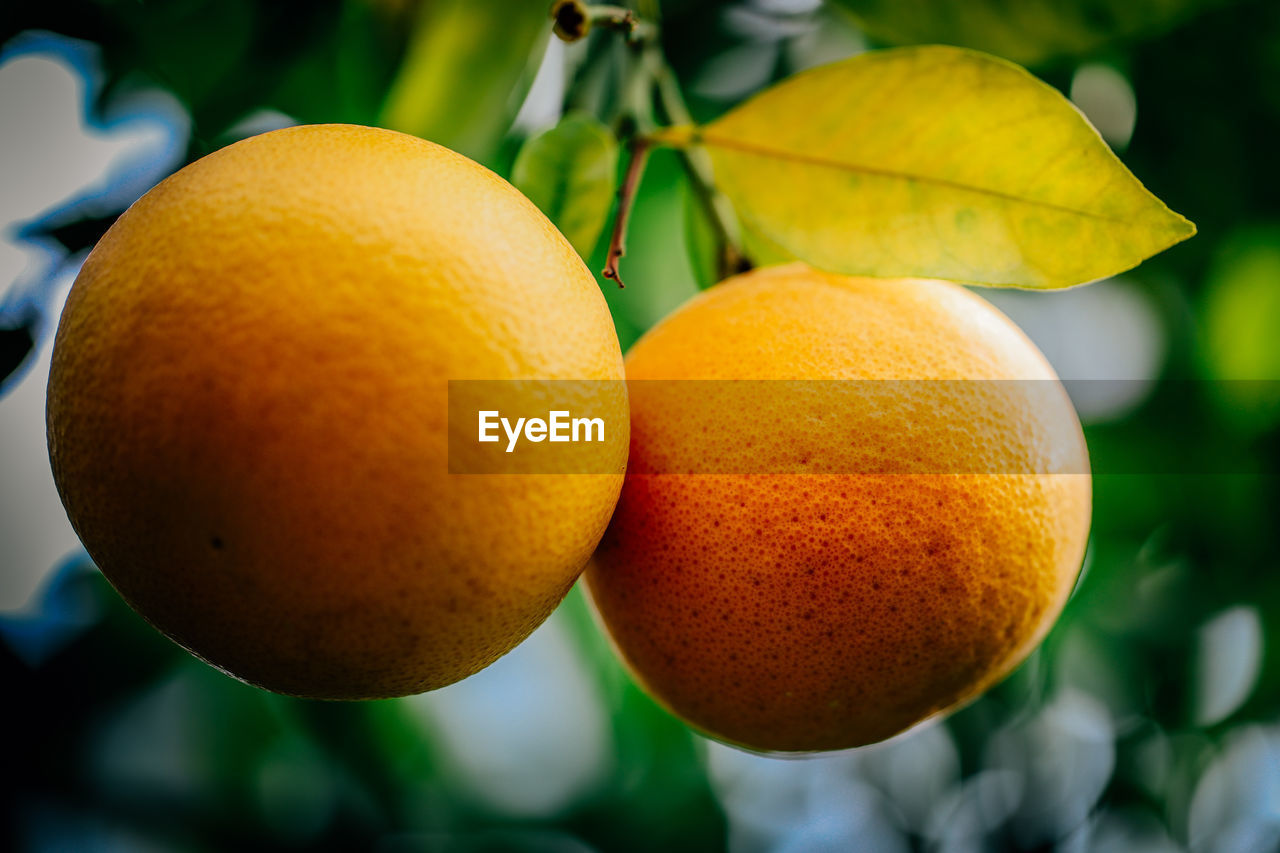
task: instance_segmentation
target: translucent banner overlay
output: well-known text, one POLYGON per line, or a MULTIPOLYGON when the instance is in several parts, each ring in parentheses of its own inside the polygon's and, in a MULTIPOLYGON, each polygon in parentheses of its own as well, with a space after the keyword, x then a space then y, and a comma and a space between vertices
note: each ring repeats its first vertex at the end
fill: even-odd
MULTIPOLYGON (((1143 442, 1129 451, 1088 454, 1072 400, 1127 397, 1143 380, 696 380, 450 380, 449 385, 449 472, 455 474, 618 474, 625 464, 631 473, 662 475, 810 474, 817 475, 1254 474, 1259 470, 1237 446, 1243 439, 1226 425, 1162 423, 1154 431, 1144 422, 1143 442)), ((1182 382, 1174 382, 1164 393, 1209 395, 1229 406, 1280 408, 1280 382, 1182 382)))

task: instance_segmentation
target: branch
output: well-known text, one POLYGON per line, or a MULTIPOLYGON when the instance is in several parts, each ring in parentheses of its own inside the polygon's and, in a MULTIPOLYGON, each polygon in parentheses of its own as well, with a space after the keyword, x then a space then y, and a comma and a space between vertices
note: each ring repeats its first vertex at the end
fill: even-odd
POLYGON ((625 254, 626 230, 636 193, 647 159, 651 143, 642 137, 635 137, 629 146, 630 158, 623 182, 618 191, 618 210, 616 214, 605 266, 602 275, 617 282, 620 288, 625 286, 620 276, 618 265, 619 261, 625 254))

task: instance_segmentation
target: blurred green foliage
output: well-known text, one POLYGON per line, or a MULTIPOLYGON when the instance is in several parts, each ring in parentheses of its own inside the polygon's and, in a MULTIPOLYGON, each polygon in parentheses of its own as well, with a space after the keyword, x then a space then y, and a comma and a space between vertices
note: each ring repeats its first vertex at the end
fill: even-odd
POLYGON ((1157 32, 1189 18, 1197 12, 1228 0, 1026 0, 1014 4, 1005 0, 851 0, 836 0, 838 5, 850 11, 869 34, 895 44, 918 44, 941 43, 970 47, 1002 56, 1027 66, 1063 57, 1079 56, 1116 41, 1157 32))
POLYGON ((192 116, 190 160, 230 141, 227 134, 235 123, 258 109, 276 109, 302 122, 374 123, 406 49, 408 29, 402 10, 354 0, 259 2, 255 0, 178 0, 161 3, 140 3, 129 0, 74 0, 52 3, 20 0, 7 4, 0 20, 0 44, 25 30, 47 30, 91 42, 100 48, 104 79, 96 107, 101 115, 110 115, 113 104, 142 87, 159 86, 178 96, 192 116))
MULTIPOLYGON (((1280 547, 1280 448, 1274 416, 1280 366, 1280 86, 1280 5, 1273 2, 993 2, 842 3, 862 15, 863 33, 826 8, 733 0, 663 2, 664 47, 700 121, 834 50, 921 38, 969 44, 1027 61, 1047 59, 1037 73, 1065 92, 1082 62, 1102 63, 1125 75, 1137 100, 1137 126, 1122 158, 1152 191, 1200 225, 1200 236, 1149 261, 1128 276, 1167 342, 1159 372, 1134 409, 1086 429, 1098 475, 1090 555, 1077 592, 1047 643, 1012 678, 944 723, 884 747, 800 763, 741 756, 699 739, 655 705, 621 671, 576 591, 557 616, 606 712, 609 753, 590 789, 537 816, 510 810, 463 784, 431 697, 355 705, 295 701, 246 687, 189 658, 137 618, 84 560, 60 567, 31 611, 0 617, 0 676, 11 713, 0 803, 5 848, 512 850, 847 850, 853 826, 867 849, 1273 850, 1280 841, 1275 805, 1280 785, 1280 576, 1274 571, 1280 547), (728 69, 745 83, 734 91, 703 85, 728 69)), ((510 126, 550 32, 539 3, 199 0, 141 3, 130 0, 11 0, 0 13, 0 45, 24 31, 45 30, 97 44, 103 76, 91 113, 103 121, 132 93, 157 86, 176 94, 192 117, 188 161, 234 139, 239 122, 268 109, 301 121, 389 122, 461 148, 508 175, 530 128, 510 126)), ((624 290, 602 283, 624 347, 712 277, 705 222, 677 154, 654 153, 632 215, 624 290)), ((600 32, 564 53, 567 102, 619 130, 618 84, 632 59, 615 34, 600 32)), ((118 210, 51 218, 39 228, 71 255, 93 244, 118 210)), ((607 241, 596 208, 576 236, 591 268, 602 268, 607 241)), ((1106 343, 1079 328, 1074 346, 1087 350, 1106 343)))
POLYGON ((432 0, 415 4, 417 8, 410 26, 409 44, 399 70, 386 96, 376 124, 429 138, 481 162, 489 163, 529 88, 548 39, 547 11, 542 4, 521 0, 492 0, 480 3, 469 0, 432 0))

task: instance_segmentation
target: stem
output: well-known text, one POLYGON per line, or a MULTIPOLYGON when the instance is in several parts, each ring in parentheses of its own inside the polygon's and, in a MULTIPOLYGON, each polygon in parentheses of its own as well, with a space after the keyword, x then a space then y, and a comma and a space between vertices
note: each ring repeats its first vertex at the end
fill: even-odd
POLYGON ((651 143, 643 137, 634 137, 629 146, 630 158, 623 182, 618 192, 618 210, 616 214, 605 266, 602 275, 617 282, 620 288, 625 287, 620 275, 618 265, 619 261, 625 254, 626 230, 636 193, 647 159, 651 143))
MULTIPOLYGON (((692 145, 681 150, 683 165, 692 185, 710 220, 721 248, 718 266, 719 277, 723 278, 750 269, 750 264, 743 247, 741 230, 737 215, 727 197, 716 188, 710 157, 703 148, 692 145)), ((659 102, 669 124, 691 126, 696 124, 685 102, 674 73, 659 50, 655 49, 654 78, 659 102)))
POLYGON ((555 20, 554 31, 559 38, 570 43, 584 38, 593 26, 601 26, 623 32, 629 35, 635 32, 639 22, 634 13, 624 6, 587 4, 579 0, 556 0, 551 9, 551 17, 555 20))
MULTIPOLYGON (((624 181, 618 192, 619 204, 615 219, 603 276, 614 280, 623 288, 617 265, 625 253, 625 235, 635 195, 653 140, 651 136, 657 124, 654 115, 655 99, 669 124, 695 126, 674 73, 667 62, 659 41, 657 21, 660 11, 656 0, 637 0, 643 17, 638 19, 629 8, 614 6, 588 5, 579 0, 560 0, 552 8, 557 34, 569 41, 584 35, 592 23, 603 23, 625 32, 631 61, 623 92, 623 114, 631 120, 625 134, 632 136, 629 146, 630 159, 624 181), (565 22, 581 25, 581 32, 571 38, 561 31, 565 22)), ((683 166, 712 225, 720 249, 717 264, 718 277, 722 279, 749 269, 751 265, 744 250, 740 225, 731 203, 716 187, 710 157, 704 149, 696 145, 679 148, 683 166)))

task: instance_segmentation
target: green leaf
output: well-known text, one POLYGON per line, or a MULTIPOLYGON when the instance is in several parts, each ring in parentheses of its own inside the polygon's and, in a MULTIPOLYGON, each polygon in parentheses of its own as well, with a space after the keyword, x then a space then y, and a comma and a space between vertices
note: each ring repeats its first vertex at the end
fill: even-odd
POLYGON ((931 46, 871 52, 801 73, 769 89, 703 128, 671 128, 661 139, 675 145, 702 144, 711 152, 717 183, 734 204, 745 225, 782 251, 823 270, 886 277, 930 277, 991 286, 1059 289, 1113 275, 1192 235, 1196 228, 1143 188, 1066 98, 1015 65, 966 49, 931 46))
POLYGON ((431 0, 422 4, 404 60, 385 102, 379 123, 386 127, 417 135, 486 163, 494 156, 531 84, 533 75, 544 53, 551 28, 548 3, 519 0, 431 0))
POLYGON ((705 206, 695 191, 687 182, 681 184, 682 191, 685 246, 698 289, 705 289, 717 283, 720 278, 718 256, 720 247, 718 238, 705 206))
MULTIPOLYGON (((720 255, 722 248, 715 227, 710 219, 706 206, 692 186, 687 182, 683 183, 685 200, 684 208, 685 242, 695 279, 700 289, 705 289, 718 283, 723 277, 720 272, 720 255)), ((741 249, 752 265, 757 267, 787 263, 795 261, 795 257, 744 223, 740 223, 741 249)))
POLYGON ((540 208, 584 258, 589 257, 605 224, 617 188, 618 144, 611 131, 589 115, 576 113, 565 117, 554 127, 529 139, 519 151, 512 170, 512 183, 540 208))
POLYGON ((1085 54, 1113 41, 1159 32, 1179 23, 1202 9, 1223 4, 1224 0, 1017 0, 1016 4, 1005 0, 831 0, 835 5, 849 11, 866 33, 886 43, 903 45, 933 43, 953 44, 982 50, 1025 64, 1036 64, 1056 57, 1085 54))

